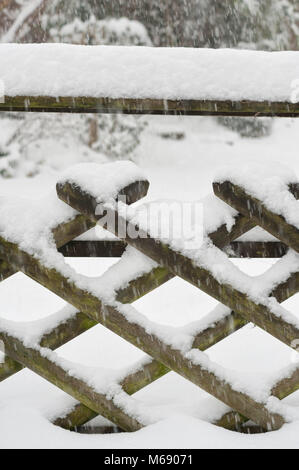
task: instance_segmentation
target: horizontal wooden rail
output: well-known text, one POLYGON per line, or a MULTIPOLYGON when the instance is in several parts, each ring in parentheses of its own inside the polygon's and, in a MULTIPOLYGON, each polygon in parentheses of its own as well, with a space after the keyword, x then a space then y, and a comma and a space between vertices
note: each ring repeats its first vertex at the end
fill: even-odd
POLYGON ((221 116, 246 116, 261 117, 265 116, 290 117, 299 117, 299 103, 294 104, 290 102, 250 101, 246 100, 240 101, 196 100, 176 100, 119 98, 121 99, 82 97, 61 97, 57 98, 48 96, 5 96, 4 103, 0 103, 0 111, 44 112, 71 113, 110 113, 160 115, 221 116))
MULTIPOLYGON (((97 257, 111 258, 115 257, 118 258, 123 254, 127 246, 127 244, 119 240, 85 240, 79 241, 74 240, 59 248, 59 252, 61 253, 66 257, 82 258, 97 257)), ((281 258, 287 253, 288 247, 284 244, 280 242, 267 242, 235 241, 226 246, 226 251, 229 257, 234 258, 281 258)))

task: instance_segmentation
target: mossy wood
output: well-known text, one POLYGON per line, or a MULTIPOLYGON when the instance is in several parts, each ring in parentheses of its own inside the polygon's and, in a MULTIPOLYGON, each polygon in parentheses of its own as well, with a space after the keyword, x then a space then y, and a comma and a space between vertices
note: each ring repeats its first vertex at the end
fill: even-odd
POLYGON ((245 216, 250 218, 259 225, 281 241, 282 242, 296 251, 299 252, 299 230, 294 226, 287 222, 283 216, 273 212, 266 207, 264 203, 255 197, 251 196, 245 189, 228 181, 221 183, 213 183, 214 193, 220 198, 245 216))
MULTIPOLYGON (((116 295, 117 300, 124 303, 128 303, 132 302, 166 282, 173 277, 165 268, 157 267, 150 272, 131 281, 128 286, 120 290, 116 295)), ((58 326, 42 338, 41 345, 52 349, 59 347, 96 324, 82 313, 78 312, 76 316, 58 326)), ((211 346, 243 326, 247 322, 232 312, 224 319, 203 331, 195 338, 193 346, 203 350, 211 346)), ((130 387, 126 386, 127 393, 132 393, 165 374, 170 370, 153 359, 151 363, 143 368, 138 374, 138 380, 134 383, 130 380, 125 380, 126 384, 130 383, 130 387)), ((74 236, 81 234, 90 227, 88 219, 83 216, 78 215, 71 221, 54 229, 54 237, 58 246, 64 241, 74 236)), ((57 420, 57 423, 66 428, 75 428, 84 424, 94 417, 96 413, 80 403, 65 417, 57 420)), ((3 366, 0 366, 0 381, 10 376, 19 371, 23 367, 19 364, 8 357, 3 366)), ((3 262, 3 266, 6 268, 7 263, 3 262)), ((222 226, 219 231, 222 232, 222 226)))
POLYGON ((77 399, 90 409, 112 421, 118 426, 127 431, 135 431, 143 427, 142 423, 130 416, 118 406, 114 403, 113 399, 108 399, 105 395, 98 392, 84 381, 69 374, 65 369, 55 362, 47 357, 46 350, 42 351, 38 349, 26 347, 20 339, 1 331, 0 338, 4 343, 7 352, 9 356, 31 370, 77 399))
POLYGON ((61 97, 39 96, 4 96, 4 103, 0 103, 0 111, 45 112, 70 113, 106 113, 165 115, 237 116, 258 116, 299 117, 299 104, 288 102, 254 101, 244 100, 240 101, 218 100, 181 100, 153 99, 141 98, 143 99, 125 98, 114 99, 107 97, 102 97, 98 98, 90 97, 61 97))
MULTIPOLYGON (((121 257, 125 250, 127 245, 125 242, 118 240, 107 240, 78 240, 72 241, 59 248, 59 252, 63 254, 66 257, 85 258, 94 257, 108 258, 115 257, 121 257)), ((288 247, 284 244, 280 242, 266 242, 236 241, 228 244, 225 250, 228 256, 232 258, 281 258, 287 253, 288 247)))
MULTIPOLYGON (((118 292, 118 300, 124 302, 130 302, 152 290, 173 277, 165 267, 158 267, 142 278, 134 280, 122 291, 118 292)), ((247 320, 232 312, 227 318, 199 334, 194 340, 193 346, 203 350, 219 341, 232 332, 246 324, 247 320)), ((55 348, 96 324, 95 319, 88 319, 85 313, 78 313, 76 317, 72 319, 73 323, 67 326, 64 324, 57 327, 55 334, 49 333, 42 341, 43 346, 55 348)), ((135 374, 124 379, 122 385, 125 391, 130 394, 134 393, 171 370, 170 368, 154 359, 149 364, 135 374)), ((66 228, 62 226, 54 230, 56 243, 58 247, 75 236, 79 235, 95 224, 95 219, 88 216, 88 210, 95 207, 89 202, 89 208, 84 215, 79 215, 67 224, 66 228)), ((57 421, 57 423, 70 429, 85 423, 98 413, 81 403, 66 417, 57 421)), ((225 230, 223 231, 224 226, 219 228, 219 232, 222 236, 218 237, 219 244, 226 244, 252 228, 252 224, 248 223, 243 216, 238 216, 236 222, 238 228, 238 218, 240 229, 231 232, 231 238, 223 236, 225 230)), ((281 399, 286 393, 291 393, 298 388, 298 374, 296 371, 291 378, 282 380, 273 394, 281 399)), ((276 288, 277 299, 284 299, 296 292, 298 281, 294 274, 287 282, 276 288)), ((218 422, 228 427, 235 428, 237 423, 248 419, 233 412, 218 422)), ((9 370, 16 372, 22 367, 18 363, 8 358, 6 362, 9 370)), ((10 262, 4 257, 3 264, 4 270, 8 267, 8 276, 18 270, 17 263, 12 269, 10 262)), ((263 427, 269 427, 269 423, 264 420, 263 427)), ((214 240, 217 244, 217 232, 214 240)), ((282 418, 278 416, 277 423, 282 418)), ((1 367, 0 369, 0 381, 1 379, 1 367)))
MULTIPOLYGON (((140 230, 141 237, 130 237, 131 233, 136 233, 136 227, 131 225, 129 221, 125 219, 115 211, 111 216, 115 221, 115 227, 109 227, 115 229, 114 234, 118 237, 118 223, 122 227, 127 226, 125 241, 167 269, 174 274, 184 279, 225 305, 237 312, 247 320, 252 322, 289 346, 294 345, 294 341, 299 337, 299 329, 294 325, 283 320, 276 315, 265 305, 259 304, 255 302, 248 297, 246 292, 243 292, 227 283, 220 283, 208 269, 195 264, 192 260, 175 251, 159 240, 150 237, 148 233, 140 230)), ((60 199, 67 203, 71 203, 72 207, 88 216, 88 211, 91 206, 90 201, 91 194, 86 199, 86 193, 81 191, 78 186, 65 185, 64 188, 57 186, 57 192, 60 199)), ((94 217, 93 213, 89 213, 90 217, 94 217)), ((101 219, 97 221, 101 225, 101 219)))
MULTIPOLYGON (((267 429, 279 429, 284 423, 283 417, 276 413, 272 413, 261 403, 257 402, 247 395, 239 391, 227 382, 201 365, 192 363, 182 352, 164 343, 156 334, 148 332, 143 326, 129 321, 115 306, 105 304, 97 297, 81 289, 54 269, 50 269, 43 265, 38 259, 19 249, 17 245, 0 237, 0 251, 1 257, 36 281, 56 294, 92 319, 101 323, 115 333, 122 337, 160 362, 168 368, 178 373, 241 414, 251 419, 257 424, 267 429)), ((29 363, 31 369, 44 376, 67 392, 75 396, 88 407, 98 412, 94 407, 87 403, 89 390, 80 388, 78 383, 74 384, 75 390, 67 385, 67 378, 57 381, 56 374, 52 377, 49 369, 50 365, 43 362, 39 366, 39 358, 35 354, 32 364, 30 351, 29 363), (80 397, 77 395, 80 390, 80 397)), ((10 356, 17 361, 21 359, 24 352, 20 344, 16 343, 12 346, 11 341, 8 348, 10 356), (16 357, 15 347, 20 347, 20 357, 16 357)), ((119 426, 119 419, 112 416, 109 419, 119 426)), ((1 336, 5 342, 10 343, 8 337, 4 334, 1 336)), ((126 428, 127 422, 119 427, 126 428)), ((134 424, 132 430, 136 429, 134 424)))

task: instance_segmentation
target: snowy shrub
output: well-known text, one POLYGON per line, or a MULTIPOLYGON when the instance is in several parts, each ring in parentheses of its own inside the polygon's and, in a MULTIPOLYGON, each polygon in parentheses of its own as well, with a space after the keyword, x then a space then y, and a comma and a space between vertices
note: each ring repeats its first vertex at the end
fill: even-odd
POLYGON ((56 42, 60 42, 78 44, 89 44, 93 45, 97 44, 106 45, 123 45, 150 46, 151 42, 145 27, 140 23, 136 21, 131 21, 126 18, 114 19, 116 18, 110 18, 103 20, 98 20, 92 15, 89 20, 84 22, 79 19, 77 19, 59 29, 53 28, 50 31, 51 38, 56 42))
POLYGON ((7 178, 17 176, 34 176, 44 171, 59 170, 78 162, 85 161, 87 162, 94 161, 102 162, 106 160, 105 156, 95 152, 87 146, 85 139, 86 117, 82 115, 44 113, 40 114, 29 113, 29 114, 19 114, 20 118, 16 122, 15 128, 6 145, 3 150, 5 158, 0 158, 0 174, 7 178))
MULTIPOLYGON (((8 155, 6 151, 0 163, 0 175, 7 177, 18 175, 34 176, 46 168, 58 169, 64 167, 63 158, 71 165, 70 152, 73 151, 73 159, 102 161, 104 155, 111 159, 134 159, 134 153, 140 142, 140 137, 146 125, 145 119, 141 117, 126 115, 74 115, 38 113, 34 114, 24 114, 18 113, 14 115, 16 121, 16 130, 7 143, 8 155), (48 149, 60 154, 60 158, 50 157, 48 149)), ((99 21, 92 15, 89 20, 84 22, 78 19, 59 28, 51 28, 52 41, 79 44, 94 44, 152 45, 145 29, 140 23, 123 18, 118 20, 110 19, 99 21)))
MULTIPOLYGON (((151 42, 146 30, 142 24, 136 21, 131 21, 126 18, 115 19, 111 18, 104 20, 97 20, 93 15, 86 21, 77 20, 65 25, 59 30, 52 28, 50 33, 54 41, 58 42, 78 44, 100 45, 122 45, 151 46, 151 42)), ((132 157, 136 148, 140 142, 140 136, 146 125, 144 118, 135 116, 117 115, 100 115, 87 118, 87 143, 92 149, 105 154, 109 157, 115 159, 123 159, 132 157)))
POLYGON ((129 155, 134 155, 134 151, 140 142, 140 136, 146 125, 146 122, 141 118, 132 115, 122 116, 114 114, 112 115, 102 115, 99 119, 97 115, 94 119, 98 120, 93 127, 90 127, 90 144, 91 148, 104 154, 113 159, 127 159, 129 155), (98 128, 98 133, 93 136, 92 131, 96 125, 98 128))
POLYGON ((270 135, 272 127, 272 119, 262 118, 240 117, 218 117, 217 119, 220 124, 223 125, 229 129, 238 132, 240 136, 245 137, 257 138, 270 135))

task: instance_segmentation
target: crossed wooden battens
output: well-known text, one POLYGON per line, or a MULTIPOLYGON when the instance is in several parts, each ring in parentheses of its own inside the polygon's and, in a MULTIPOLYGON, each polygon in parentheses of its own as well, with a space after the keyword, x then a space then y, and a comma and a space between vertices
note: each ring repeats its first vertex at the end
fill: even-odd
MULTIPOLYGON (((159 264, 138 278, 133 268, 128 272, 127 287, 116 290, 114 303, 110 303, 80 288, 56 270, 47 268, 35 257, 23 251, 15 244, 1 237, 0 246, 3 279, 20 270, 80 310, 72 318, 53 327, 52 331, 42 336, 40 347, 55 349, 69 341, 98 323, 102 324, 152 357, 143 367, 138 366, 121 380, 121 388, 130 395, 172 370, 194 383, 229 406, 233 411, 223 416, 216 424, 233 429, 249 419, 266 430, 280 428, 285 422, 283 415, 271 411, 266 405, 241 392, 214 372, 194 362, 179 350, 165 343, 157 334, 150 332, 140 324, 130 322, 123 313, 121 304, 130 303, 166 282, 177 274, 230 308, 225 318, 217 321, 212 317, 203 331, 195 335, 192 347, 204 351, 243 326, 248 322, 253 322, 289 346, 299 337, 299 331, 296 326, 281 319, 264 305, 256 303, 235 287, 219 283, 209 270, 197 265, 189 259, 160 241, 147 236, 140 238, 130 238, 131 231, 127 229, 125 241, 159 264)), ((54 422, 66 428, 73 429, 86 423, 98 414, 102 415, 124 430, 132 431, 140 429, 144 424, 123 409, 113 397, 99 393, 84 381, 74 377, 40 348, 28 348, 23 341, 5 330, 0 333, 0 339, 4 342, 7 358, 0 370, 0 380, 4 380, 24 367, 31 369, 77 399, 80 403, 69 413, 54 422)), ((260 225, 284 243, 298 252, 299 236, 297 229, 289 225, 282 217, 267 210, 262 203, 231 183, 227 182, 222 184, 214 183, 214 193, 240 212, 230 232, 224 224, 209 235, 215 246, 222 248, 256 225, 260 225)), ((92 195, 70 183, 57 186, 58 197, 80 212, 73 220, 56 228, 53 233, 58 248, 101 221, 94 213, 98 203, 92 195)), ((274 385, 270 394, 280 399, 299 389, 299 367, 274 385)), ((271 294, 281 303, 299 290, 299 274, 290 272, 288 279, 276 285, 271 294)), ((121 194, 125 194, 130 204, 145 196, 149 183, 139 181, 122 190, 121 194)), ((131 223, 119 213, 117 219, 129 228, 131 223)), ((298 198, 298 184, 290 185, 290 191, 298 198)), ((117 225, 114 234, 118 235, 117 225)))

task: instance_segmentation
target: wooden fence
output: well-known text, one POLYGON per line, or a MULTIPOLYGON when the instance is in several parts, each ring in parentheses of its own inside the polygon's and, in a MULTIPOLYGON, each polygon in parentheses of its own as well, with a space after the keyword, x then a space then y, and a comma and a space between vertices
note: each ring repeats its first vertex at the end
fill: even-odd
MULTIPOLYGON (((156 263, 139 277, 129 260, 126 278, 121 287, 114 290, 114 298, 108 300, 79 286, 56 268, 49 268, 36 254, 27 252, 2 234, 0 240, 1 274, 2 281, 19 270, 76 308, 76 312, 69 320, 57 321, 51 330, 41 333, 39 343, 34 348, 8 327, 0 328, 0 338, 4 343, 6 356, 4 364, 0 366, 0 382, 27 367, 78 400, 78 404, 69 412, 56 419, 55 424, 71 430, 80 428, 96 416, 101 414, 121 430, 136 431, 147 424, 136 414, 129 412, 117 398, 120 392, 130 396, 169 372, 174 371, 226 404, 231 409, 214 424, 230 429, 244 431, 248 429, 246 423, 250 420, 256 425, 255 430, 277 430, 287 421, 284 414, 268 406, 270 396, 280 400, 299 389, 299 366, 289 371, 273 385, 266 400, 259 401, 238 388, 214 369, 192 359, 192 350, 204 351, 251 322, 292 348, 299 335, 297 326, 276 314, 263 302, 254 301, 233 283, 220 283, 208 266, 202 267, 161 240, 153 238, 148 232, 141 238, 131 237, 132 222, 115 208, 102 206, 127 227, 126 235, 122 240, 87 242, 74 240, 103 220, 95 214, 95 208, 99 203, 91 192, 70 181, 56 186, 58 197, 77 211, 73 219, 59 225, 52 230, 57 248, 64 256, 121 256, 128 244, 156 263), (227 307, 227 313, 218 320, 211 314, 207 314, 204 330, 193 332, 193 341, 188 350, 183 351, 140 322, 131 319, 125 314, 127 305, 162 285, 175 276, 179 276, 227 307), (49 353, 98 324, 103 325, 149 355, 142 366, 138 365, 121 378, 117 392, 109 394, 99 392, 86 381, 73 375, 49 353)), ((214 194, 239 212, 232 229, 228 230, 226 225, 221 225, 209 235, 210 241, 228 257, 282 257, 290 248, 299 252, 299 231, 280 215, 269 210, 262 201, 252 197, 245 189, 228 180, 221 183, 214 183, 214 194), (276 238, 276 242, 243 242, 235 240, 256 226, 260 226, 276 238)), ((163 104, 144 100, 140 102, 115 101, 107 99, 102 102, 106 111, 143 112, 200 114, 261 115, 299 116, 298 104, 254 103, 221 104, 204 102, 163 104)), ((33 99, 28 96, 25 108, 21 103, 25 98, 10 100, 1 106, 1 110, 62 111, 103 111, 103 106, 93 100, 78 99, 71 105, 61 99, 61 105, 44 99, 33 99)), ((285 271, 268 296, 281 303, 299 291, 299 273, 291 271, 286 275, 285 271)), ((147 193, 148 185, 147 181, 136 181, 119 193, 126 195, 130 203, 142 199, 147 193)), ((299 200, 299 185, 295 182, 288 188, 295 198, 299 200)), ((119 236, 118 225, 113 235, 119 236)))

